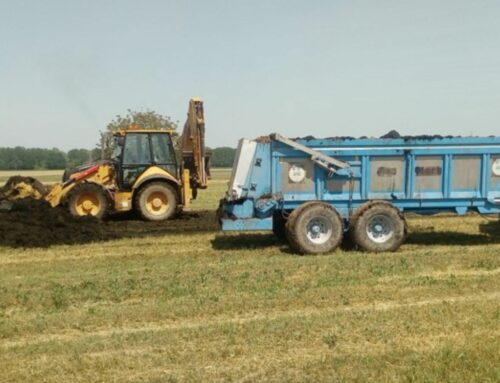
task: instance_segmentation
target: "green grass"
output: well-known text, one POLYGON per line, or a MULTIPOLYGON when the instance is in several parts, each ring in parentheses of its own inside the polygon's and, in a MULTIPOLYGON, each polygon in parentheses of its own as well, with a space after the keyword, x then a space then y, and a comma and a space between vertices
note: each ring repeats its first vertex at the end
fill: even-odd
MULTIPOLYGON (((500 380, 500 230, 497 223, 473 215, 466 217, 410 218, 410 240, 396 253, 371 254, 339 250, 327 256, 296 256, 271 235, 264 233, 225 234, 212 229, 133 238, 75 246, 57 246, 46 249, 0 249, 0 382, 42 381, 53 382, 179 382, 188 381, 293 382, 342 381, 419 382, 496 382, 500 380)), ((201 192, 192 207, 196 210, 215 209, 226 187, 227 172, 216 172, 208 190, 201 192)))

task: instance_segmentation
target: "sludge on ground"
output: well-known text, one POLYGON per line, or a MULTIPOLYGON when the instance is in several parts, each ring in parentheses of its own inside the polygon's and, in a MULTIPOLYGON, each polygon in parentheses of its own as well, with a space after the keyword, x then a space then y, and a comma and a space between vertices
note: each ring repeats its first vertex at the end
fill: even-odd
POLYGON ((48 247, 52 245, 73 244, 79 244, 131 237, 138 237, 148 235, 158 235, 170 233, 205 231, 216 229, 215 212, 199 211, 195 213, 181 213, 175 219, 161 222, 145 222, 130 214, 118 214, 111 216, 104 222, 92 217, 73 217, 68 210, 61 207, 52 208, 46 201, 28 199, 15 201, 10 211, 0 211, 0 246, 33 248, 34 247, 48 247))

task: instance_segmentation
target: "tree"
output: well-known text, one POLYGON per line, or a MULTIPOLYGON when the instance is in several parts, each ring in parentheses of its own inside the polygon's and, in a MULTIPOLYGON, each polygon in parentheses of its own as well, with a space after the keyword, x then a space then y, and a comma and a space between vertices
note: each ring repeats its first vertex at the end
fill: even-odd
POLYGON ((5 170, 20 170, 43 169, 63 169, 66 165, 66 154, 55 148, 53 149, 14 147, 16 148, 0 148, 0 169, 5 170))
POLYGON ((51 149, 47 151, 45 162, 45 167, 50 170, 57 169, 62 169, 66 168, 66 158, 64 153, 56 148, 51 149))
POLYGON ((236 149, 228 147, 219 147, 212 150, 211 166, 216 167, 232 167, 234 159, 236 153, 236 149))
POLYGON ((91 155, 91 151, 90 151, 86 149, 73 149, 67 152, 67 168, 71 169, 78 166, 83 164, 92 160, 91 155))
POLYGON ((101 148, 96 147, 90 151, 90 157, 91 161, 96 161, 100 159, 101 159, 101 148))
POLYGON ((127 129, 134 125, 144 129, 161 129, 166 130, 171 129, 175 130, 177 127, 177 123, 173 122, 169 116, 164 116, 152 110, 147 110, 144 112, 139 112, 128 109, 127 113, 124 117, 117 115, 107 126, 107 131, 114 132, 119 129, 127 129))
POLYGON ((101 141, 98 145, 99 148, 102 148, 106 157, 111 153, 112 133, 113 133, 121 129, 128 129, 133 128, 169 130, 177 130, 177 123, 173 121, 169 116, 165 116, 151 110, 147 110, 143 112, 133 111, 128 108, 126 116, 117 115, 107 126, 105 131, 101 133, 101 141))

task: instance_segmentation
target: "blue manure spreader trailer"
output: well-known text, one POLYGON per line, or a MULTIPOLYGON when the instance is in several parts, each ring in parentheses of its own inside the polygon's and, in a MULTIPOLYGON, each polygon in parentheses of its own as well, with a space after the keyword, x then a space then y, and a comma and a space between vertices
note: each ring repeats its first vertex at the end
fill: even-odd
POLYGON ((314 254, 330 252, 340 245, 345 235, 349 235, 356 246, 366 251, 396 251, 407 237, 407 226, 404 213, 432 214, 444 212, 452 212, 462 215, 470 211, 486 214, 500 214, 500 137, 449 137, 415 137, 388 139, 347 139, 343 138, 290 140, 277 133, 254 140, 240 139, 227 192, 219 207, 218 215, 222 230, 229 231, 271 230, 277 235, 286 238, 294 250, 303 254, 314 254))

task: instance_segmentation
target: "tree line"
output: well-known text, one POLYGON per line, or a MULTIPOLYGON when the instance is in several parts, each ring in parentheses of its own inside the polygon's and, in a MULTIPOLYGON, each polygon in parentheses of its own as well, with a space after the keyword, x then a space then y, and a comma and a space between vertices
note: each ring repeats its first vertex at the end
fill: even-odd
MULTIPOLYGON (((101 148, 90 149, 73 149, 65 152, 55 148, 50 149, 36 148, 15 147, 13 148, 0 148, 0 170, 41 170, 70 169, 83 164, 101 159, 101 148)), ((220 147, 208 150, 212 152, 211 161, 211 167, 232 167, 236 149, 227 147, 220 147)))
POLYGON ((39 170, 64 169, 77 166, 86 162, 94 160, 100 157, 100 149, 91 150, 83 149, 75 149, 65 152, 55 148, 49 149, 37 148, 13 147, 15 148, 0 148, 0 170, 30 170, 34 169, 39 170))

